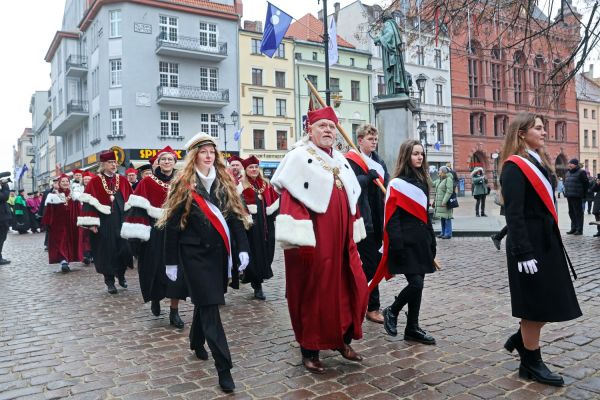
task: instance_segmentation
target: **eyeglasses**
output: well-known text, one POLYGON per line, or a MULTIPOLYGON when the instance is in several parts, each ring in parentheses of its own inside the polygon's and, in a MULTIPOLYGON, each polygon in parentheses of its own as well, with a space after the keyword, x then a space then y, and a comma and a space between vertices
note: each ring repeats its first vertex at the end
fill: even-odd
POLYGON ((159 162, 167 162, 172 163, 176 161, 172 158, 161 158, 159 162))

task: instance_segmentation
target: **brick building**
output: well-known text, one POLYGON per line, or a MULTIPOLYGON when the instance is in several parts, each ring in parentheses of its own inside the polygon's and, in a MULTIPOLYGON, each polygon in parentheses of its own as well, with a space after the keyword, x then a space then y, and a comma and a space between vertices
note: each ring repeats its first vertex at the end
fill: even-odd
POLYGON ((498 158, 510 121, 519 112, 530 112, 539 113, 547 117, 547 150, 559 175, 564 174, 568 160, 579 154, 578 115, 575 85, 573 80, 561 88, 552 85, 563 78, 550 79, 553 70, 560 69, 560 74, 572 69, 572 65, 562 65, 572 48, 580 40, 578 20, 571 10, 576 8, 570 6, 558 14, 564 18, 549 31, 549 38, 542 36, 515 46, 523 36, 527 18, 536 20, 528 27, 547 24, 548 18, 537 7, 528 16, 523 9, 517 22, 492 17, 484 18, 485 12, 473 9, 459 33, 455 31, 451 46, 451 70, 453 117, 454 166, 459 176, 466 177, 466 190, 470 191, 469 171, 478 166, 483 166, 490 182, 495 182, 500 167, 498 158), (552 45, 548 46, 548 38, 552 45))

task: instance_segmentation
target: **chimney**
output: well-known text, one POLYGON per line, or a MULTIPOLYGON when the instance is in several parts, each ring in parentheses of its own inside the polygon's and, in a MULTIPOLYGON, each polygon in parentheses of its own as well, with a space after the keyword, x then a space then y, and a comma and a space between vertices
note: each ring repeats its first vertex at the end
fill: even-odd
POLYGON ((246 20, 245 22, 244 20, 244 29, 249 31, 258 32, 262 32, 262 21, 250 21, 246 20))
POLYGON ((321 21, 323 21, 323 11, 322 9, 318 11, 318 19, 321 21))
POLYGON ((339 2, 335 2, 334 5, 334 18, 336 22, 337 23, 339 11, 340 11, 340 4, 339 2))

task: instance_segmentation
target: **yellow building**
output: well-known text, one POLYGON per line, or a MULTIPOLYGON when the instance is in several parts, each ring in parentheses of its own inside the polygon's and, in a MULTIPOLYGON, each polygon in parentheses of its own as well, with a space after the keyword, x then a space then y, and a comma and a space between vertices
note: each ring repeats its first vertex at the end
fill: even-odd
POLYGON ((583 74, 576 76, 578 108, 579 113, 580 155, 579 161, 583 164, 585 169, 595 177, 600 171, 600 86, 583 74))
POLYGON ((261 167, 266 176, 270 177, 290 147, 294 143, 296 135, 294 131, 295 122, 294 81, 294 44, 292 40, 284 39, 272 59, 260 53, 262 32, 254 31, 258 23, 246 23, 243 30, 239 29, 239 69, 241 89, 240 94, 240 125, 243 129, 240 140, 240 156, 244 158, 253 154, 261 160, 261 167))

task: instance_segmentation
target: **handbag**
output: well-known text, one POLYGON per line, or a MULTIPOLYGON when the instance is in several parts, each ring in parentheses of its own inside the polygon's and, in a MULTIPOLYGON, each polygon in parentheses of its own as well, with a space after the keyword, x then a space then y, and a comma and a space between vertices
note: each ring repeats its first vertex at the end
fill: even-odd
POLYGON ((456 195, 457 194, 453 192, 448 200, 446 204, 446 208, 449 209, 451 209, 459 207, 458 200, 456 195))

